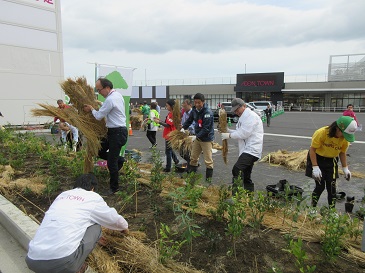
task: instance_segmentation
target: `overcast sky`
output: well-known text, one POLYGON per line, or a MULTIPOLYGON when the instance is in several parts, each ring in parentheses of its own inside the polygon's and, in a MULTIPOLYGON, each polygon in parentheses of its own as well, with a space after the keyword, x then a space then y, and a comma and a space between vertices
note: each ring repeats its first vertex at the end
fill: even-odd
POLYGON ((110 0, 106 1, 90 0, 62 0, 61 4, 65 77, 85 76, 93 85, 94 77, 94 66, 87 63, 96 63, 137 68, 134 72, 134 82, 146 80, 233 77, 241 73, 285 72, 285 75, 326 75, 330 55, 354 54, 365 53, 365 0, 205 0, 110 0))

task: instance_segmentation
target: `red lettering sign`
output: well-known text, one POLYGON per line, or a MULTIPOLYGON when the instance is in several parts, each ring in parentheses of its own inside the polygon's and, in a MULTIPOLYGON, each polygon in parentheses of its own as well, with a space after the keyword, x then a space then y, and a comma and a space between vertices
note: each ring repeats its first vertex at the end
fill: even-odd
POLYGON ((254 87, 261 86, 275 86, 275 81, 273 80, 258 80, 254 81, 243 81, 241 85, 242 86, 256 86, 254 87))
MULTIPOLYGON (((43 0, 43 2, 49 4, 53 5, 53 3, 54 5, 53 0, 43 0)), ((40 0, 35 0, 38 1, 40 0)))

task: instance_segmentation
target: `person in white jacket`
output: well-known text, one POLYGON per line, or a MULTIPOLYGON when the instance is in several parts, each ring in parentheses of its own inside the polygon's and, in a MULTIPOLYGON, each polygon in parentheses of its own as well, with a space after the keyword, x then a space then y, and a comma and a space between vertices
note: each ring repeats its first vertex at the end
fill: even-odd
POLYGON ((254 191, 254 184, 251 179, 251 175, 254 163, 261 158, 263 145, 263 124, 261 118, 254 112, 247 108, 245 102, 239 98, 232 99, 232 107, 231 111, 240 117, 236 125, 236 130, 229 129, 227 133, 221 133, 222 140, 227 139, 237 139, 239 147, 239 157, 232 170, 233 177, 232 182, 232 194, 234 195, 237 191, 237 186, 234 182, 240 177, 243 182, 243 188, 248 191, 254 191))
POLYGON ((97 185, 97 178, 92 174, 83 174, 75 182, 74 189, 63 192, 56 198, 46 213, 44 218, 34 237, 30 242, 27 256, 25 260, 29 268, 37 273, 67 273, 84 272, 87 267, 85 260, 89 254, 94 248, 102 235, 101 226, 111 229, 120 231, 124 233, 128 233, 128 222, 113 208, 109 207, 100 195, 94 191, 97 185))

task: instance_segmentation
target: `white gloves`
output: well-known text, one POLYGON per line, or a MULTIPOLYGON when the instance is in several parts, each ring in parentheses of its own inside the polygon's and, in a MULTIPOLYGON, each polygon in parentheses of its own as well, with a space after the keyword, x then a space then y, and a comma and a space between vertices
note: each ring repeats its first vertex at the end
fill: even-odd
POLYGON ((185 129, 184 131, 183 127, 180 131, 180 132, 185 133, 185 129))
POLYGON ((351 178, 351 172, 349 171, 347 166, 345 167, 343 167, 343 171, 345 176, 345 178, 348 182, 351 178))
POLYGON ((314 179, 320 182, 322 177, 322 174, 320 169, 319 166, 313 166, 312 169, 312 175, 314 179))
POLYGON ((230 133, 221 133, 221 136, 222 140, 229 139, 230 137, 230 133))
POLYGON ((194 135, 188 137, 191 138, 192 141, 195 141, 196 140, 196 136, 194 135))

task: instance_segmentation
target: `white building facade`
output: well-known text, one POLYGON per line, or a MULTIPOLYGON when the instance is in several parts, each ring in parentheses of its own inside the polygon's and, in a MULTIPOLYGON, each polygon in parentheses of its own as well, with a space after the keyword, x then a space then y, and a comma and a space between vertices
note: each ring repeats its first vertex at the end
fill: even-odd
POLYGON ((56 100, 64 97, 64 93, 60 86, 60 82, 64 80, 63 54, 60 0, 0 0, 0 80, 1 84, 0 91, 0 111, 4 116, 0 121, 1 125, 11 124, 15 125, 42 124, 51 120, 46 117, 32 117, 30 110, 34 108, 39 108, 38 103, 56 104, 56 100))

